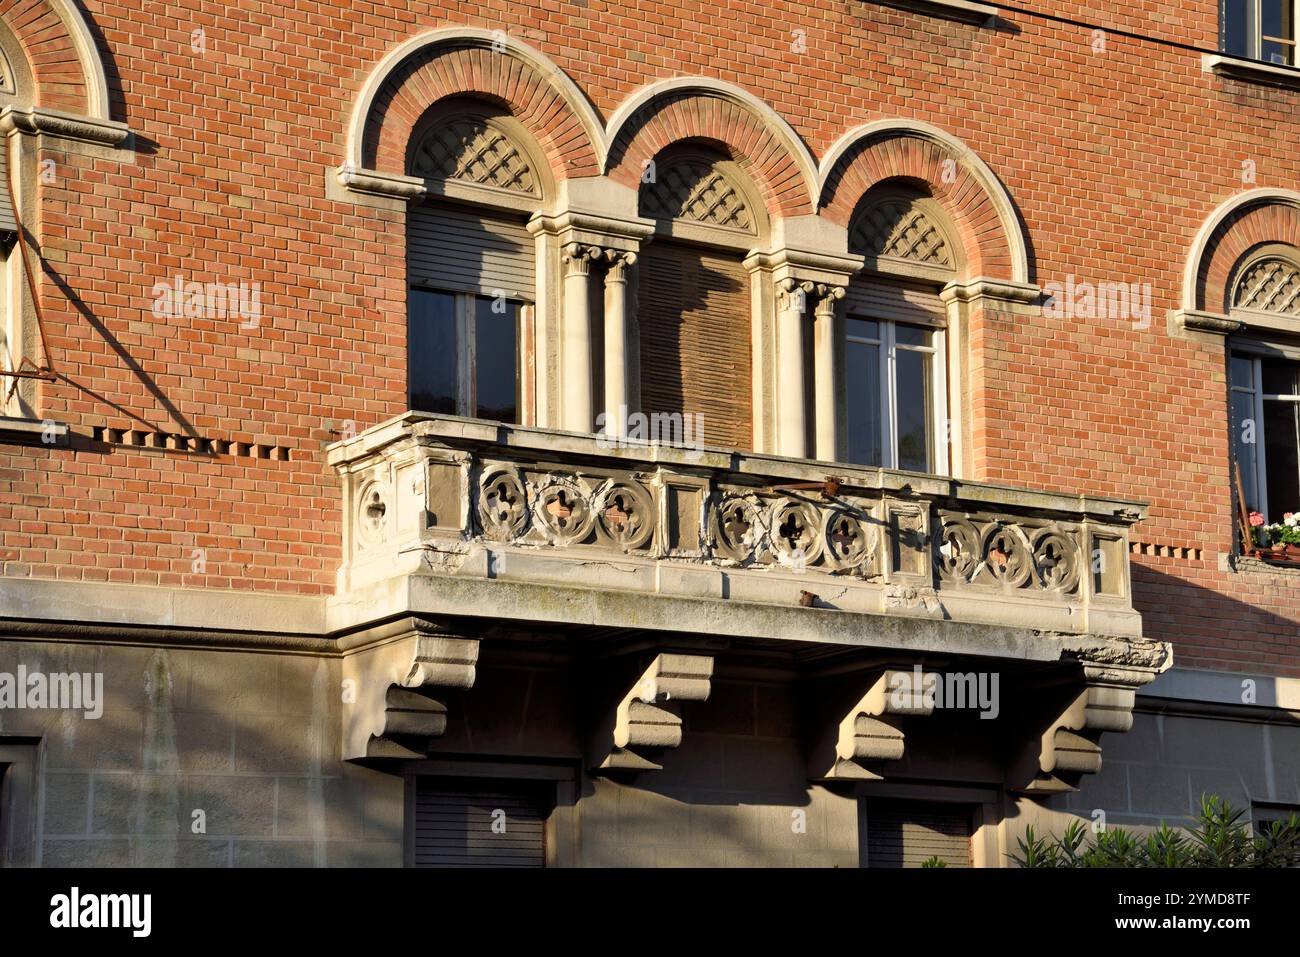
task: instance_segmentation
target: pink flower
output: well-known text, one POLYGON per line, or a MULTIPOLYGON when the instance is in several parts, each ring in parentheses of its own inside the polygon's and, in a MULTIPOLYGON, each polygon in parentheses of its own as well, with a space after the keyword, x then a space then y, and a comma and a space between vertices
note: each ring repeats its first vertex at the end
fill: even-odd
POLYGON ((1260 513, 1253 510, 1249 515, 1249 521, 1252 527, 1258 527, 1265 524, 1264 516, 1260 513))

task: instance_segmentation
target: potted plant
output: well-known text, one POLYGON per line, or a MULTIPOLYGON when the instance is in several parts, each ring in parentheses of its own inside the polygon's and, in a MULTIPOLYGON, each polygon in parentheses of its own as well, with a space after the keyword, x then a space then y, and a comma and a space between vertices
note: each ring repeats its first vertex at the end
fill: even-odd
POLYGON ((1260 512, 1251 512, 1249 516, 1254 541, 1256 557, 1280 561, 1300 562, 1300 513, 1285 513, 1282 522, 1269 524, 1260 512))

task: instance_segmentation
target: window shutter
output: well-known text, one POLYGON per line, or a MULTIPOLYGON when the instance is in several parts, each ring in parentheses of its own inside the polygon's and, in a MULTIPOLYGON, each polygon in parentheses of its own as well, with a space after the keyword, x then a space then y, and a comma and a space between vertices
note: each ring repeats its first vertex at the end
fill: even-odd
POLYGON ((872 276, 855 278, 849 285, 846 298, 847 312, 851 315, 858 315, 871 318, 942 326, 946 325, 946 309, 937 292, 928 287, 872 276))
POLYGON ((8 154, 8 144, 0 139, 0 197, 0 240, 7 242, 17 234, 17 224, 11 198, 9 183, 8 154))
POLYGON ((948 867, 971 867, 971 809, 963 805, 876 799, 867 800, 866 811, 867 852, 866 866, 870 868, 918 868, 930 857, 942 858, 948 867))
POLYGON ((416 867, 545 867, 545 848, 544 830, 546 809, 541 789, 512 782, 461 780, 451 782, 422 777, 417 780, 415 814, 414 863, 416 867))
POLYGON ((450 206, 422 205, 409 210, 407 259, 409 282, 447 291, 473 293, 491 297, 502 291, 507 298, 535 302, 534 239, 521 221, 450 206))
POLYGON ((638 289, 638 312, 640 349, 641 413, 703 413, 706 445, 746 450, 752 448, 751 299, 749 276, 740 261, 684 244, 657 239, 642 251, 638 289))

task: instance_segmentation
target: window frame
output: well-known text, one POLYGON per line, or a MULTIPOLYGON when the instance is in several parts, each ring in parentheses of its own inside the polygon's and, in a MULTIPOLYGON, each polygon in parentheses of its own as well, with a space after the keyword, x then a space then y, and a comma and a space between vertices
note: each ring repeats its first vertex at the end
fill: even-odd
MULTIPOLYGON (((1273 522, 1281 521, 1281 515, 1270 517, 1267 476, 1267 437, 1265 433, 1265 401, 1300 403, 1300 394, 1276 394, 1263 392, 1262 364, 1265 359, 1274 359, 1293 363, 1300 366, 1300 355, 1291 349, 1279 350, 1262 343, 1234 342, 1228 352, 1229 413, 1231 417, 1233 408, 1232 396, 1239 394, 1251 396, 1254 421, 1255 471, 1254 476, 1257 500, 1254 510, 1273 522), (1251 385, 1247 387, 1234 385, 1232 381, 1231 364, 1235 357, 1251 361, 1251 385)), ((1239 442, 1237 437, 1240 424, 1234 421, 1231 425, 1233 433, 1231 446, 1234 462, 1241 464, 1237 449, 1239 442)))
POLYGON ((1284 12, 1288 7, 1290 11, 1290 38, 1263 35, 1263 0, 1246 0, 1247 14, 1244 28, 1247 44, 1246 52, 1228 51, 1226 34, 1227 17, 1221 0, 1220 9, 1220 48, 1224 53, 1234 56, 1239 56, 1276 67, 1300 68, 1300 37, 1297 25, 1300 21, 1300 0, 1284 0, 1284 12), (1266 41, 1290 47, 1291 62, 1264 59, 1263 48, 1266 41))
MULTIPOLYGON (((477 378, 477 319, 476 306, 479 301, 492 302, 497 298, 480 293, 453 290, 411 282, 408 293, 419 292, 451 296, 453 300, 454 328, 454 347, 456 363, 455 415, 468 418, 482 418, 486 421, 505 421, 496 419, 488 419, 478 415, 477 378)), ((531 321, 531 315, 524 314, 534 306, 525 300, 505 298, 515 309, 514 361, 515 373, 515 421, 504 424, 521 424, 524 419, 525 378, 522 366, 524 351, 523 335, 527 323, 531 321)), ((407 406, 414 411, 411 374, 414 368, 414 358, 409 351, 410 334, 408 330, 407 381, 407 406)), ((408 325, 411 321, 411 311, 408 303, 408 325)))
MULTIPOLYGON (((947 428, 939 425, 948 421, 946 330, 942 327, 881 317, 860 312, 849 312, 845 319, 875 322, 880 330, 880 338, 875 340, 850 334, 850 324, 846 321, 844 335, 846 349, 845 392, 847 396, 847 344, 854 343, 878 346, 881 423, 880 447, 881 453, 880 468, 899 469, 897 355, 899 349, 929 355, 930 372, 932 386, 929 413, 931 469, 924 474, 947 475, 950 467, 948 452, 947 428), (900 345, 896 339, 899 325, 926 330, 932 335, 931 346, 900 345)), ((850 437, 846 434, 844 441, 846 448, 850 437)))

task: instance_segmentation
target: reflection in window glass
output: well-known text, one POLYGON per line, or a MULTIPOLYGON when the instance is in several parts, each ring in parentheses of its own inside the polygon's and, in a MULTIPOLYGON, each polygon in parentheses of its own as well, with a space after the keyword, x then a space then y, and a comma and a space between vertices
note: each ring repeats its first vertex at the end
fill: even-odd
POLYGON ((1261 502, 1257 480, 1258 462, 1258 423, 1253 422, 1256 414, 1254 392, 1233 391, 1232 396, 1232 406, 1233 420, 1231 424, 1237 463, 1240 469, 1244 495, 1248 510, 1259 510, 1261 502))
POLYGON ((450 294, 412 288, 410 294, 408 325, 408 379, 410 409, 418 411, 452 414, 457 413, 457 355, 455 297, 450 294))
POLYGON ((1234 355, 1231 361, 1231 385, 1235 388, 1253 389, 1253 371, 1254 365, 1253 360, 1244 356, 1234 355))
POLYGON ((1265 456, 1269 517, 1274 522, 1280 521, 1285 513, 1300 511, 1300 409, 1294 401, 1264 400, 1264 431, 1267 443, 1265 456))
POLYGON ((1267 395, 1300 395, 1300 364, 1283 360, 1265 359, 1261 361, 1262 373, 1262 392, 1267 395))
POLYGON ((517 422, 518 368, 518 333, 517 328, 518 304, 500 299, 480 298, 475 301, 475 340, 476 354, 475 393, 477 404, 475 415, 482 418, 511 423, 517 422))
POLYGON ((897 425, 898 469, 926 472, 932 471, 930 451, 932 447, 930 422, 932 405, 931 382, 931 354, 900 348, 897 353, 897 425))
POLYGON ((1252 56, 1250 37, 1250 17, 1254 0, 1220 0, 1220 27, 1221 49, 1230 54, 1245 57, 1252 56))
MULTIPOLYGON (((877 466, 882 465, 881 448, 882 436, 880 362, 880 345, 857 341, 851 338, 846 345, 848 461, 854 464, 877 466)), ((850 329, 877 325, 850 319, 850 329)))

